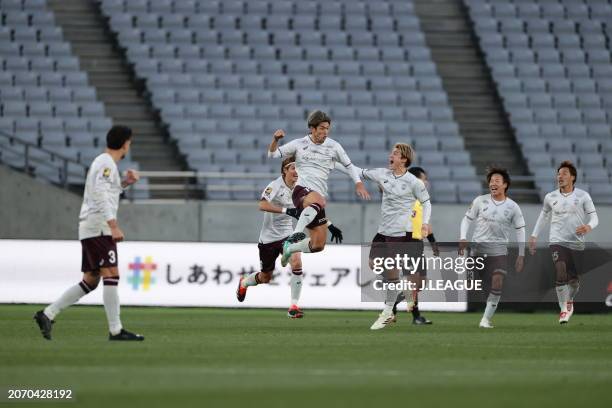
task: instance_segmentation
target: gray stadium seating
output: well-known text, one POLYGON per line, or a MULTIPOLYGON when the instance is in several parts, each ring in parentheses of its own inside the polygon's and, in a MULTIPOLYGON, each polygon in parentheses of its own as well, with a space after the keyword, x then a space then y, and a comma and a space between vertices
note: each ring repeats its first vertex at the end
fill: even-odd
MULTIPOLYGON (((0 8, 0 130, 60 155, 73 158, 87 167, 94 156, 92 151, 98 154, 103 150, 105 135, 112 123, 105 113, 103 104, 97 100, 95 89, 88 85, 87 74, 80 70, 78 60, 72 53, 70 44, 63 39, 62 29, 55 24, 54 14, 47 9, 45 0, 8 1, 1 0, 0 8)), ((58 183, 63 170, 62 162, 41 151, 29 149, 30 157, 41 159, 41 163, 31 164, 34 174, 58 183)), ((18 144, 7 146, 5 142, 0 148, 0 162, 19 168, 24 168, 23 150, 18 144)), ((68 181, 73 184, 84 184, 84 175, 80 167, 70 165, 68 181)))
MULTIPOLYGON (((418 149, 438 154, 427 165, 434 179, 454 185, 440 200, 455 201, 459 199, 457 185, 465 180, 475 181, 475 175, 423 36, 411 0, 319 1, 270 0, 228 1, 195 0, 179 1, 157 0, 101 0, 101 7, 137 75, 146 81, 154 103, 192 169, 231 171, 246 164, 246 169, 266 169, 277 172, 278 163, 251 156, 251 151, 264 152, 274 128, 287 127, 289 140, 306 134, 305 118, 308 112, 317 108, 330 111, 334 122, 331 136, 344 144, 348 153, 358 166, 385 165, 390 145, 397 141, 413 141, 418 149), (462 167, 470 169, 456 178, 450 163, 458 152, 462 167)), ((258 194, 240 190, 224 191, 211 181, 206 184, 210 198, 255 198, 258 194)), ((331 191, 332 199, 353 199, 350 182, 340 180, 331 191)), ((224 180, 226 187, 243 181, 224 180)))
POLYGON ((513 0, 466 0, 478 36, 519 142, 542 195, 549 191, 553 180, 550 168, 565 159, 572 159, 585 172, 582 180, 596 202, 612 203, 608 188, 601 187, 610 183, 610 155, 606 153, 604 147, 612 138, 610 123, 612 105, 606 102, 612 100, 612 89, 610 85, 610 51, 609 36, 611 24, 612 7, 607 0, 565 0, 561 1, 513 0))

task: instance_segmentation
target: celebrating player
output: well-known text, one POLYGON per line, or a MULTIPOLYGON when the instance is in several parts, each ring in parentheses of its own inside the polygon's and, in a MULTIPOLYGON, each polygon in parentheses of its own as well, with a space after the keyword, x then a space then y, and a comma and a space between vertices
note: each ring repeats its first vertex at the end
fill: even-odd
MULTIPOLYGON (((423 182, 409 172, 408 168, 414 159, 414 152, 410 146, 399 142, 393 148, 389 156, 389 168, 364 169, 360 172, 363 178, 378 183, 383 193, 381 209, 381 221, 372 243, 370 259, 379 256, 393 256, 396 251, 402 248, 395 248, 400 243, 410 243, 409 253, 413 256, 421 256, 423 249, 423 240, 415 236, 427 236, 429 232, 429 222, 431 211, 431 205, 428 192, 423 182), (417 199, 423 205, 423 220, 420 232, 413 231, 411 222, 412 210, 417 199)), ((400 290, 386 289, 385 296, 385 307, 375 322, 371 325, 371 330, 377 330, 382 329, 394 319, 393 309, 400 290)), ((388 283, 399 283, 399 270, 393 269, 384 273, 383 278, 388 283)))
POLYGON ((52 324, 59 313, 96 288, 102 276, 104 286, 103 301, 110 331, 109 340, 144 341, 143 336, 129 332, 123 328, 120 318, 120 305, 118 293, 119 277, 117 243, 125 239, 117 221, 117 213, 120 195, 123 189, 139 180, 138 172, 128 169, 126 178, 122 181, 116 164, 129 152, 132 138, 132 130, 124 126, 114 126, 108 131, 106 141, 107 145, 106 152, 96 157, 91 165, 87 175, 83 201, 79 219, 79 238, 82 248, 82 267, 83 277, 80 283, 71 287, 58 299, 43 310, 37 312, 34 317, 44 338, 51 340, 52 324))
MULTIPOLYGON (((261 265, 261 271, 252 273, 240 279, 237 291, 237 298, 239 302, 243 302, 246 296, 247 288, 262 283, 269 283, 272 278, 276 259, 282 252, 282 244, 293 231, 292 217, 298 218, 299 214, 297 209, 293 207, 291 196, 298 177, 295 164, 295 157, 291 156, 283 160, 281 167, 281 175, 267 186, 263 193, 259 202, 259 210, 265 212, 258 245, 261 265)), ((301 318, 305 315, 298 305, 302 286, 302 266, 300 252, 291 255, 290 262, 292 273, 290 282, 291 292, 291 305, 288 311, 288 318, 301 318)), ((332 235, 332 240, 342 242, 342 232, 328 221, 328 227, 332 235)))
POLYGON ((338 161, 348 169, 355 183, 357 195, 364 199, 369 199, 369 194, 365 188, 357 170, 352 164, 348 156, 340 144, 328 137, 332 119, 323 111, 313 111, 309 116, 307 121, 310 133, 303 138, 294 140, 283 146, 278 147, 278 142, 285 136, 285 132, 280 129, 275 132, 268 150, 268 157, 286 157, 295 155, 298 179, 292 195, 293 204, 301 212, 297 223, 291 235, 283 244, 281 263, 285 267, 291 255, 296 252, 312 253, 322 251, 325 245, 327 232, 325 210, 327 191, 327 183, 330 171, 334 168, 334 162, 338 161), (310 237, 306 237, 305 228, 309 229, 310 237))
POLYGON ((475 222, 475 227, 471 241, 475 244, 471 251, 471 256, 484 256, 484 278, 491 280, 489 293, 484 313, 478 327, 485 328, 493 328, 491 320, 495 312, 501 296, 504 278, 507 274, 507 245, 510 241, 509 233, 511 229, 515 229, 519 253, 515 263, 515 271, 522 272, 524 264, 525 222, 519 205, 506 195, 511 182, 510 177, 506 169, 498 168, 490 168, 486 178, 489 186, 490 194, 483 195, 476 197, 462 220, 460 230, 460 240, 458 253, 463 256, 467 243, 466 237, 471 224, 475 222))
MULTIPOLYGON (((408 309, 411 313, 413 317, 413 324, 418 325, 425 325, 432 324, 432 322, 420 314, 418 303, 418 289, 413 292, 413 301, 408 303, 408 309)), ((414 206, 412 216, 412 232, 420 232, 423 221, 423 207, 420 201, 416 200, 414 206)), ((422 282, 426 277, 427 271, 425 264, 423 267, 419 268, 418 273, 410 274, 409 279, 417 288, 421 288, 422 282)), ((427 188, 429 184, 427 174, 423 168, 416 166, 411 166, 408 171, 423 182, 427 188)), ((427 238, 431 245, 434 256, 439 256, 439 248, 431 228, 427 238)), ((400 302, 407 299, 403 291, 399 293, 393 308, 393 314, 397 316, 397 307, 400 302)), ((419 236, 413 233, 413 238, 418 238, 419 236)))
POLYGON ((549 244, 556 273, 556 291, 560 308, 559 323, 564 324, 568 322, 574 311, 574 299, 579 289, 579 277, 585 245, 585 235, 598 225, 598 218, 594 204, 590 196, 587 192, 575 187, 577 176, 576 167, 569 161, 563 161, 557 169, 557 178, 559 189, 545 195, 543 207, 529 240, 530 253, 535 254, 537 237, 544 227, 545 222, 550 221, 549 244))

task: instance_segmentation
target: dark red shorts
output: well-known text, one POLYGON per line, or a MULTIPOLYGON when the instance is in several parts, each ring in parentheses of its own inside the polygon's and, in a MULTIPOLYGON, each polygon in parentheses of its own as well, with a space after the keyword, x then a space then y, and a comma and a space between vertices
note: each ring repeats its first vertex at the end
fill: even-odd
POLYGON ((576 277, 581 273, 583 258, 584 251, 573 250, 564 246, 558 245, 549 245, 551 252, 552 257, 554 264, 563 262, 566 266, 566 271, 569 277, 576 277))
POLYGON ((495 273, 500 273, 507 276, 508 264, 508 255, 500 255, 498 256, 487 256, 484 260, 484 267, 483 271, 487 276, 491 276, 495 273))
POLYGON ((118 263, 117 245, 111 236, 101 235, 103 236, 94 237, 81 240, 82 250, 82 272, 96 272, 103 268, 116 267, 118 263))
POLYGON ((272 272, 275 268, 275 263, 278 256, 282 254, 283 246, 284 239, 266 244, 260 243, 258 244, 260 261, 261 268, 261 272, 272 272))
MULTIPOLYGON (((305 197, 310 193, 314 191, 308 188, 297 185, 293 188, 292 200, 295 207, 303 211, 303 202, 305 197)), ((327 217, 326 219, 325 209, 321 209, 315 218, 311 223, 307 225, 307 228, 312 229, 327 223, 327 217)))
MULTIPOLYGON (((424 244, 422 240, 412 238, 412 234, 408 231, 405 236, 392 237, 383 235, 378 233, 373 238, 370 250, 369 257, 371 259, 378 257, 394 257, 398 254, 402 255, 405 253, 412 257, 421 257, 424 249, 424 244)), ((422 276, 426 276, 427 272, 425 267, 420 267, 416 272, 422 276)))

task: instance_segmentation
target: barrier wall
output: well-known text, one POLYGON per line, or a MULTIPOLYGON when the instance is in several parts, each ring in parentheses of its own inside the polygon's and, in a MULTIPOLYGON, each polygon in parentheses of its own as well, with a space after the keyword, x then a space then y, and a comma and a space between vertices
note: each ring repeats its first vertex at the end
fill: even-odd
MULTIPOLYGON (((247 300, 241 304, 236 300, 235 292, 239 277, 259 269, 258 247, 250 244, 125 242, 118 245, 118 257, 121 274, 120 294, 123 305, 237 307, 288 307, 290 303, 289 268, 281 268, 278 261, 273 285, 261 285, 248 290, 247 300)), ((79 241, 50 241, 0 240, 0 303, 48 303, 54 301, 64 290, 80 281, 81 247, 79 241)), ((301 305, 306 308, 355 309, 381 309, 381 303, 362 302, 359 275, 361 259, 361 247, 355 245, 329 246, 324 253, 303 255, 304 276, 301 305)), ((466 301, 450 302, 428 302, 425 297, 420 305, 423 310, 464 311, 467 307, 466 301)), ((81 304, 102 304, 102 286, 82 299, 81 304)))

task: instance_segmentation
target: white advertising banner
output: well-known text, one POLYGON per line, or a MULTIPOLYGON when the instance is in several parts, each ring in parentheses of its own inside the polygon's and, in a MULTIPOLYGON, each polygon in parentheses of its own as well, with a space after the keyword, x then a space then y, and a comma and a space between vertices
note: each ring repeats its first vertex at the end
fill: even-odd
MULTIPOLYGON (((121 303, 125 305, 228 307, 255 307, 286 308, 290 302, 290 268, 282 268, 278 259, 273 284, 251 287, 243 304, 236 300, 235 291, 240 276, 260 269, 257 244, 213 243, 127 242, 118 244, 121 303)), ((53 301, 68 287, 79 282, 81 278, 81 243, 75 241, 0 240, 0 303, 48 303, 53 301)), ((328 245, 322 253, 302 255, 304 278, 300 305, 305 308, 340 309, 381 309, 381 303, 362 302, 359 275, 361 259, 361 247, 356 245, 328 245)), ((468 303, 461 302, 419 302, 422 310, 465 311, 468 303)), ((102 304, 101 283, 98 289, 80 300, 80 304, 102 304)))

